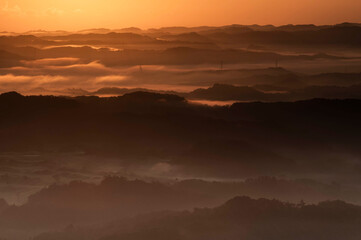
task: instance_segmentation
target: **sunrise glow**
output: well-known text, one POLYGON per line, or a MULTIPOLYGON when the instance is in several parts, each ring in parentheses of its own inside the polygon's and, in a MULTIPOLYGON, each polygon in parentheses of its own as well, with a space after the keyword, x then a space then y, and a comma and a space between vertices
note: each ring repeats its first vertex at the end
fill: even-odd
POLYGON ((74 30, 103 27, 112 28, 119 28, 133 26, 146 28, 179 25, 186 26, 213 25, 222 25, 238 23, 243 24, 304 24, 308 23, 319 24, 332 24, 346 21, 355 22, 360 21, 361 1, 353 0, 340 1, 336 0, 322 0, 318 1, 306 0, 276 0, 272 1, 266 0, 210 0, 206 1, 180 0, 97 0, 90 1, 84 0, 54 0, 50 1, 44 0, 9 0, 0 2, 0 31, 22 31, 38 29, 53 30, 74 30))

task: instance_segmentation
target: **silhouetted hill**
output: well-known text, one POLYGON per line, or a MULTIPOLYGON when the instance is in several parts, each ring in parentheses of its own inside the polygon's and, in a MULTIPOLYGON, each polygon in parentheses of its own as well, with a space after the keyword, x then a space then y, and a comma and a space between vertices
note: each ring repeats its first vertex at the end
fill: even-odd
POLYGON ((32 114, 43 113, 49 111, 54 112, 63 109, 72 108, 76 106, 77 102, 71 99, 62 97, 46 96, 24 96, 16 92, 9 92, 7 93, 0 94, 0 108, 1 110, 0 114, 5 118, 9 117, 13 114, 22 114, 27 113, 32 114))
POLYGON ((99 95, 122 95, 128 93, 139 91, 145 91, 148 89, 138 88, 131 88, 133 89, 127 88, 122 88, 112 87, 108 87, 106 88, 102 88, 97 90, 93 92, 92 93, 92 94, 99 95))
POLYGON ((361 34, 361 26, 351 26, 337 25, 335 26, 324 27, 313 29, 315 28, 295 27, 287 27, 285 26, 277 28, 272 31, 266 31, 258 30, 241 32, 237 31, 231 32, 220 29, 204 35, 216 42, 224 43, 265 44, 283 44, 290 45, 294 44, 301 45, 314 45, 333 44, 355 46, 359 45, 361 34), (300 28, 304 28, 301 31, 300 28))
POLYGON ((177 191, 166 185, 159 183, 149 183, 137 180, 131 181, 123 178, 113 177, 107 177, 98 185, 75 181, 65 185, 52 185, 29 197, 28 202, 20 207, 12 206, 5 209, 1 214, 1 228, 31 229, 33 227, 39 228, 60 227, 70 223, 100 223, 137 214, 158 210, 190 208, 195 205, 203 204, 207 204, 207 199, 199 193, 193 196, 185 191, 177 191))
MULTIPOLYGON (((290 201, 297 202, 301 199, 308 201, 319 201, 340 196, 348 198, 354 198, 353 192, 340 189, 338 185, 325 184, 309 180, 287 180, 270 177, 263 177, 234 182, 220 181, 208 181, 192 179, 170 183, 148 182, 137 180, 130 180, 120 177, 105 177, 100 184, 87 183, 79 181, 73 181, 67 184, 49 186, 30 196, 27 202, 20 206, 9 206, 5 203, 5 208, 0 213, 0 235, 8 229, 12 229, 22 232, 37 232, 52 228, 59 229, 70 224, 77 226, 84 226, 88 224, 102 224, 119 219, 126 222, 128 217, 140 214, 147 214, 154 211, 179 210, 216 206, 237 195, 249 195, 255 197, 275 197, 290 201)), ((214 210, 218 217, 237 214, 249 214, 253 217, 256 211, 258 211, 257 217, 262 218, 263 214, 270 214, 269 210, 281 203, 277 201, 265 201, 266 205, 260 205, 261 201, 255 201, 248 198, 236 198, 214 210)), ((327 203, 322 203, 322 206, 332 208, 338 206, 343 207, 347 204, 327 203)), ((275 208, 273 213, 277 218, 280 208, 275 208)), ((96 234, 104 233, 108 235, 113 233, 100 231, 96 234)), ((167 212, 162 216, 167 216, 167 212)))
POLYGON ((30 46, 28 45, 35 46, 44 46, 53 44, 53 42, 45 40, 35 36, 31 35, 20 35, 16 36, 0 36, 0 46, 30 46))
POLYGON ((120 44, 129 43, 136 44, 145 43, 156 42, 156 40, 146 36, 129 32, 127 33, 122 33, 111 32, 104 34, 96 33, 78 34, 74 34, 62 36, 50 36, 45 39, 52 40, 61 40, 66 41, 70 44, 82 44, 86 43, 90 44, 93 43, 97 44, 97 43, 120 44))
MULTIPOLYGON (((274 83, 274 85, 255 85, 254 87, 238 86, 219 84, 215 84, 211 87, 206 89, 201 88, 193 91, 188 94, 184 94, 187 98, 192 99, 215 100, 223 100, 252 101, 290 101, 303 100, 315 98, 340 99, 361 99, 360 89, 360 85, 354 85, 346 87, 336 86, 311 86, 292 89, 288 89, 294 84, 290 84, 290 80, 285 83, 283 82, 274 83), (280 90, 284 92, 277 93, 267 92, 268 91, 280 90), (265 93, 256 89, 262 89, 266 91, 265 93), (285 85, 288 86, 286 89, 285 85)), ((302 83, 295 83, 295 85, 302 85, 302 83)))
POLYGON ((212 42, 213 44, 222 43, 249 44, 266 44, 309 45, 332 45, 330 44, 355 46, 359 45, 360 40, 361 28, 360 24, 354 23, 341 23, 343 24, 318 26, 312 25, 289 25, 277 26, 267 25, 263 26, 257 25, 232 25, 217 27, 206 26, 189 28, 185 27, 172 27, 156 29, 143 30, 136 28, 117 29, 113 30, 107 29, 87 29, 73 34, 62 31, 57 32, 32 32, 26 33, 37 35, 0 36, 0 45, 25 46, 40 46, 59 45, 59 40, 64 41, 60 44, 111 44, 115 45, 128 44, 155 44, 160 46, 165 43, 157 39, 158 37, 172 41, 185 42, 191 43, 194 42, 212 42))
POLYGON ((184 46, 174 47, 158 50, 147 50, 132 49, 116 50, 108 48, 103 48, 97 49, 88 45, 88 43, 82 43, 78 46, 69 46, 64 44, 43 49, 32 47, 17 47, 9 48, 12 53, 19 55, 25 58, 37 59, 52 58, 64 58, 68 57, 79 58, 86 62, 93 61, 98 61, 107 66, 120 66, 149 65, 182 65, 217 64, 217 67, 222 61, 224 64, 245 63, 251 64, 262 63, 273 64, 275 60, 291 62, 296 61, 324 59, 347 59, 347 58, 324 54, 302 55, 287 55, 271 52, 265 52, 249 51, 237 49, 200 48, 184 46))
POLYGON ((84 240, 94 236, 98 239, 114 240, 119 239, 130 239, 134 240, 147 238, 148 239, 218 239, 222 238, 231 239, 261 240, 266 239, 285 239, 291 237, 298 240, 315 239, 323 239, 334 240, 342 238, 351 240, 361 235, 361 231, 359 227, 361 223, 361 207, 338 201, 322 202, 316 205, 291 204, 275 200, 261 199, 252 199, 248 197, 235 197, 219 207, 207 209, 196 209, 191 212, 178 212, 162 213, 143 216, 124 222, 115 222, 103 228, 93 229, 90 233, 80 229, 73 228, 60 233, 49 233, 38 236, 36 240, 49 239, 62 239, 66 236, 82 236, 84 240))
POLYGON ((170 41, 178 41, 184 42, 203 43, 207 43, 211 42, 208 38, 197 33, 193 32, 189 33, 185 33, 177 35, 164 35, 159 38, 170 41))
POLYGON ((121 97, 121 100, 127 102, 137 102, 146 104, 147 103, 155 102, 174 103, 181 103, 185 101, 185 99, 176 95, 167 94, 163 94, 147 92, 138 91, 138 92, 127 93, 121 97))
POLYGON ((151 164, 165 161, 179 171, 202 176, 214 176, 241 177, 267 174, 325 172, 332 175, 356 174, 360 162, 350 161, 340 157, 345 152, 360 156, 358 143, 361 133, 358 123, 361 119, 359 110, 360 100, 323 100, 319 99, 298 102, 262 103, 237 103, 229 107, 212 107, 189 104, 181 97, 169 94, 135 92, 118 97, 100 98, 92 96, 86 97, 21 96, 15 93, 4 94, 0 96, 0 139, 7 139, 0 146, 0 152, 25 151, 41 151, 51 148, 52 152, 79 151, 104 156, 121 157, 129 166, 139 166, 144 163, 151 164), (321 149, 332 143, 335 160, 324 164, 329 155, 321 149), (224 159, 227 163, 220 168, 217 164, 224 159), (283 149, 291 149, 296 154, 290 154, 283 149), (251 167, 258 164, 257 168, 251 167))
POLYGON ((139 34, 143 33, 143 30, 139 28, 135 27, 129 27, 127 28, 117 29, 116 32, 130 33, 134 33, 139 34))
POLYGON ((278 100, 282 100, 282 94, 275 94, 265 93, 257 90, 251 87, 242 86, 240 87, 230 85, 220 84, 214 84, 213 86, 207 89, 197 89, 188 94, 187 93, 187 97, 194 99, 221 100, 228 100, 251 101, 257 101, 278 100))
POLYGON ((252 31, 253 30, 252 28, 248 26, 236 25, 230 25, 226 26, 214 28, 213 28, 206 30, 200 32, 200 34, 204 35, 221 33, 230 34, 239 34, 252 31))
POLYGON ((164 32, 168 32, 174 34, 180 34, 193 32, 197 32, 206 30, 214 27, 203 26, 197 27, 189 27, 176 26, 172 27, 164 27, 157 29, 149 29, 148 31, 154 32, 157 31, 164 32))
POLYGON ((289 24, 287 25, 280 26, 275 28, 278 30, 285 31, 292 31, 290 32, 297 31, 310 31, 319 30, 320 28, 324 28, 324 26, 317 26, 313 24, 302 25, 298 25, 289 24))
POLYGON ((24 96, 14 91, 12 92, 8 92, 0 94, 0 99, 4 101, 20 101, 24 99, 24 96))

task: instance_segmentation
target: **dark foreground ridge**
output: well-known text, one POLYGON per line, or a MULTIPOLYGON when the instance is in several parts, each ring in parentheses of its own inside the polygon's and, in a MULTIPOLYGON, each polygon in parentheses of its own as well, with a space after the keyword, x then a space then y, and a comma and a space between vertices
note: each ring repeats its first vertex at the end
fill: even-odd
POLYGON ((361 141, 361 100, 333 100, 317 99, 294 102, 263 103, 259 102, 243 103, 236 103, 229 107, 212 107, 189 104, 181 97, 169 94, 137 92, 118 97, 102 98, 92 96, 83 97, 25 96, 13 92, 0 95, 0 139, 7 139, 0 146, 0 152, 45 152, 50 153, 81 152, 104 158, 116 158, 129 166, 165 162, 180 171, 204 176, 236 178, 263 175, 306 173, 356 176, 361 165, 360 161, 349 161, 343 157, 344 151, 357 157, 361 155, 359 145, 361 141), (284 149, 292 150, 292 155, 284 149), (333 155, 330 161, 329 153, 333 155))
POLYGON ((34 239, 38 240, 83 239, 96 239, 117 240, 122 239, 141 240, 145 238, 150 240, 167 239, 195 239, 199 240, 214 239, 243 239, 247 240, 284 239, 292 238, 297 240, 318 239, 330 240, 347 239, 356 239, 361 237, 361 207, 353 205, 340 201, 332 201, 322 202, 316 205, 294 204, 282 202, 276 200, 260 199, 255 200, 248 197, 235 197, 219 207, 212 208, 196 209, 191 212, 167 212, 150 214, 127 220, 114 222, 104 227, 96 228, 78 228, 74 226, 70 226, 62 232, 45 233, 34 239))
POLYGON ((358 197, 339 190, 339 187, 308 180, 287 180, 270 177, 262 177, 235 182, 213 182, 193 179, 178 181, 172 183, 148 182, 141 180, 131 180, 121 177, 110 176, 104 178, 99 184, 89 183, 81 181, 73 181, 67 184, 54 184, 44 188, 28 198, 27 202, 19 206, 8 205, 4 200, 0 199, 0 236, 5 229, 29 230, 36 229, 60 229, 70 223, 79 225, 100 224, 114 220, 155 211, 178 210, 192 209, 196 207, 214 207, 234 196, 243 195, 272 198, 274 196, 285 201, 299 202, 299 198, 314 202, 324 201, 328 199, 351 198, 358 197))

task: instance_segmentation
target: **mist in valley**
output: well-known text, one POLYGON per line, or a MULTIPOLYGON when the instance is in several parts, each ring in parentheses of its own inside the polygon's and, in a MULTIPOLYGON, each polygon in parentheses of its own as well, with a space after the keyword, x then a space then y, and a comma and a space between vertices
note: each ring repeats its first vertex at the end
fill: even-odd
POLYGON ((213 239, 244 239, 249 240, 278 239, 359 239, 361 235, 361 126, 361 25, 357 23, 344 23, 333 25, 230 25, 214 27, 166 27, 158 28, 90 29, 79 31, 31 31, 22 33, 2 32, 0 40, 0 240, 14 240, 30 239, 41 240, 186 239, 192 240, 213 239))

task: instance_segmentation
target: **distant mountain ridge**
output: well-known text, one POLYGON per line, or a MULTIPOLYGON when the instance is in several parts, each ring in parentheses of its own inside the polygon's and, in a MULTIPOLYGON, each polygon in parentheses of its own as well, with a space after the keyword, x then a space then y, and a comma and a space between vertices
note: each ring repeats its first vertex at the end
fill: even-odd
MULTIPOLYGON (((133 27, 117 29, 100 28, 88 29, 84 29, 75 32, 80 33, 99 33, 120 32, 124 32, 143 33, 160 31, 161 32, 167 32, 171 33, 178 34, 193 32, 207 31, 217 29, 237 28, 240 27, 258 31, 258 30, 263 31, 281 30, 290 31, 297 31, 314 30, 328 28, 335 26, 338 27, 351 27, 355 26, 360 27, 361 23, 343 22, 345 23, 341 23, 333 25, 325 25, 303 24, 291 24, 275 26, 276 25, 257 25, 259 24, 249 25, 236 24, 221 26, 210 26, 188 27, 183 27, 179 26, 144 29, 133 27)), ((56 31, 36 30, 32 30, 22 33, 11 33, 14 34, 21 34, 40 35, 38 36, 47 35, 53 35, 58 34, 62 35, 69 34, 71 31, 60 30, 56 31)))

